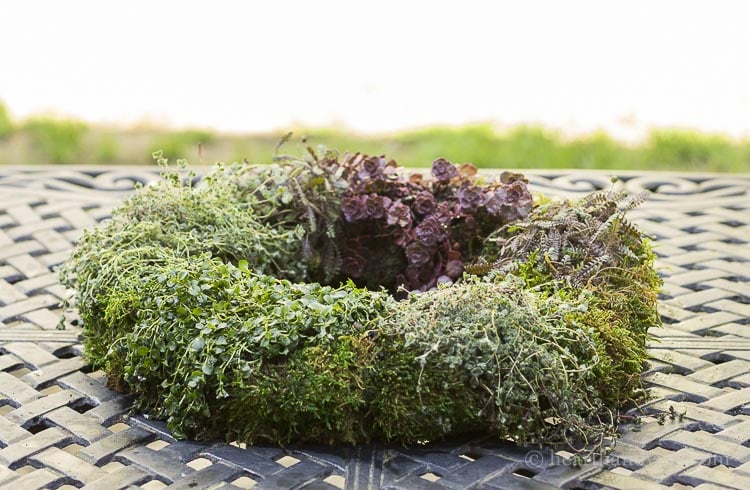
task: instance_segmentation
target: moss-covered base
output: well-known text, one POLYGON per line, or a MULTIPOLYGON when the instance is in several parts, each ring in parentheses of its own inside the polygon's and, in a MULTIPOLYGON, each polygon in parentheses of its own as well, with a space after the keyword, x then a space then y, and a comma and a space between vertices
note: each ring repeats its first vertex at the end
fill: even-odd
MULTIPOLYGON (((594 442, 613 431, 613 412, 639 389, 648 328, 659 325, 655 294, 660 282, 653 268, 653 256, 644 240, 628 244, 629 251, 619 265, 605 264, 581 280, 583 268, 592 264, 583 260, 568 278, 554 276, 560 267, 534 253, 519 255, 512 271, 486 266, 480 275, 465 274, 462 280, 397 300, 385 292, 362 289, 349 282, 338 286, 293 282, 305 277, 305 231, 296 220, 278 215, 288 203, 282 193, 263 187, 276 169, 250 173, 255 180, 247 187, 247 173, 221 171, 198 190, 173 177, 125 202, 111 221, 85 234, 60 274, 64 284, 76 288, 75 302, 83 322, 88 362, 107 371, 111 383, 137 394, 136 407, 166 421, 177 437, 218 437, 245 442, 269 441, 280 444, 312 440, 327 443, 358 443, 378 440, 411 444, 477 429, 525 443, 594 442)), ((504 243, 530 227, 505 228, 504 243)), ((600 231, 601 240, 613 240, 610 231, 600 231)), ((538 213, 528 220, 555 219, 538 213)))

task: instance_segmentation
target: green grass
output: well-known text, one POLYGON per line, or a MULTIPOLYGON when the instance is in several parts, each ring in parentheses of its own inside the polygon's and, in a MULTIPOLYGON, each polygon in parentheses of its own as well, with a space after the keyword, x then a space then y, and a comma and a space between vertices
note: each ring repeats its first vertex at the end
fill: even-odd
POLYGON ((170 160, 181 158, 185 158, 191 150, 199 145, 209 145, 216 140, 216 135, 208 131, 202 130, 185 130, 176 132, 164 134, 154 139, 151 147, 152 153, 157 150, 162 150, 163 155, 170 160))
MULTIPOLYGON (((481 168, 557 168, 651 170, 723 172, 750 172, 750 139, 732 139, 723 135, 680 129, 654 129, 638 144, 623 143, 602 132, 568 138, 556 131, 538 126, 519 126, 500 131, 487 124, 474 124, 460 127, 433 127, 390 134, 364 135, 340 129, 322 128, 294 128, 294 137, 281 148, 280 153, 299 155, 309 146, 322 145, 344 151, 384 154, 405 166, 426 167, 438 156, 457 162, 471 162, 481 168)), ((184 158, 195 164, 209 164, 219 161, 270 162, 284 132, 242 135, 217 133, 203 129, 169 131, 162 128, 125 129, 87 125, 79 121, 49 118, 34 118, 24 122, 13 121, 0 101, 0 164, 47 164, 51 163, 110 164, 151 164, 153 150, 160 149, 171 159, 184 158)))
POLYGON ((77 161, 82 151, 83 139, 88 129, 84 123, 75 120, 57 119, 46 117, 39 117, 28 120, 22 127, 22 131, 28 135, 31 146, 29 150, 31 158, 50 163, 69 164, 77 161))
POLYGON ((6 107, 0 102, 0 140, 1 140, 10 135, 13 131, 13 123, 11 119, 10 115, 6 107))

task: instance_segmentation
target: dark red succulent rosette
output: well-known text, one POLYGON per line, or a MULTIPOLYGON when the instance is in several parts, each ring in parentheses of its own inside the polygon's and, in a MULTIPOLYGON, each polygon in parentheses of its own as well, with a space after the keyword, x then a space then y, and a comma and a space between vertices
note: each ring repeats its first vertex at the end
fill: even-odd
POLYGON ((402 288, 412 291, 425 291, 440 283, 453 281, 461 277, 464 263, 480 255, 484 238, 501 226, 526 216, 532 208, 532 198, 523 175, 506 173, 491 183, 484 183, 470 163, 458 166, 443 158, 433 161, 431 172, 432 179, 426 179, 420 174, 412 174, 407 178, 396 163, 381 156, 377 157, 357 154, 345 157, 341 165, 341 174, 348 186, 341 199, 343 245, 342 256, 342 272, 361 285, 372 285, 374 275, 387 280, 379 284, 394 292, 402 288), (383 250, 387 250, 392 256, 384 257, 383 250))

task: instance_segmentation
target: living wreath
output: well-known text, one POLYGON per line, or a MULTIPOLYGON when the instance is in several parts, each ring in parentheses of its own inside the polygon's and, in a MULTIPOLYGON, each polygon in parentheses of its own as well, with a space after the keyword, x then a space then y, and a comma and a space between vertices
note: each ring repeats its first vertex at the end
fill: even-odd
POLYGON ((310 150, 304 158, 282 157, 273 165, 219 164, 200 180, 182 166, 172 170, 160 155, 155 156, 165 168, 160 181, 128 196, 107 221, 85 232, 60 272, 61 283, 75 291, 68 303, 79 311, 88 364, 106 371, 109 387, 135 394, 135 408, 167 422, 175 437, 286 444, 307 441, 356 444, 374 441, 413 444, 478 431, 523 444, 567 444, 570 448, 599 447, 616 431, 618 409, 641 392, 648 329, 661 325, 656 299, 660 283, 649 241, 624 215, 646 196, 629 196, 614 190, 595 192, 577 200, 533 200, 523 175, 505 172, 495 179, 478 174, 474 166, 435 159, 429 177, 407 172, 385 157, 310 150))

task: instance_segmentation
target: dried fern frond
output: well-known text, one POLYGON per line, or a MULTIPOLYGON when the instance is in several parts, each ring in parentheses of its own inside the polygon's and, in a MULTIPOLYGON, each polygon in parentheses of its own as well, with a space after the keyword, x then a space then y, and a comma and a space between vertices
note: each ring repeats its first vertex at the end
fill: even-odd
POLYGON ((644 238, 639 229, 627 220, 626 212, 641 204, 648 196, 647 192, 631 195, 621 191, 610 190, 591 193, 577 201, 553 202, 537 208, 523 220, 503 229, 495 241, 502 246, 494 268, 500 272, 509 272, 509 264, 515 264, 516 269, 525 261, 534 260, 533 269, 550 278, 567 279, 576 286, 598 280, 597 272, 604 267, 638 263, 640 249, 644 238))
POLYGON ((635 194, 630 195, 621 203, 619 207, 620 211, 625 212, 633 209, 644 203, 648 199, 650 195, 648 191, 642 191, 635 194))
POLYGON ((576 272, 571 281, 573 285, 580 286, 584 284, 593 276, 611 259, 607 254, 595 257, 583 265, 581 269, 576 272))

